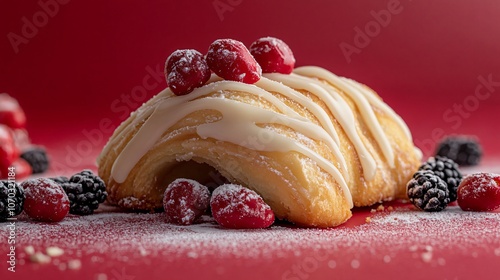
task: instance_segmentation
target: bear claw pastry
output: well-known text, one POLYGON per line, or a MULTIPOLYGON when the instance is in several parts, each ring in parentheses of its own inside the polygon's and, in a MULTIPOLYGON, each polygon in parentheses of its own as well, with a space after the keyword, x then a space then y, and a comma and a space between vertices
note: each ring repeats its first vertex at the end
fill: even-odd
POLYGON ((162 196, 168 184, 178 178, 190 178, 203 183, 213 181, 219 173, 229 181, 255 190, 271 207, 277 218, 290 221, 298 225, 314 227, 330 227, 340 225, 350 217, 352 206, 368 206, 380 201, 406 197, 406 183, 419 166, 421 155, 413 144, 410 132, 403 120, 368 87, 352 80, 340 77, 322 68, 309 66, 296 68, 290 75, 276 73, 266 74, 254 84, 223 80, 214 74, 206 84, 183 96, 175 96, 168 87, 143 105, 118 127, 98 158, 99 175, 107 184, 108 202, 130 209, 149 210, 162 208, 162 196))

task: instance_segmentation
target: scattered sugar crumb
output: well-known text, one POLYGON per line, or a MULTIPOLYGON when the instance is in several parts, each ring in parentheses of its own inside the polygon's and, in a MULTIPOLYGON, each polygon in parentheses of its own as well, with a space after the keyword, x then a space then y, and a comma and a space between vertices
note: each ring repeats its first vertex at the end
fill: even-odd
POLYGON ((388 206, 387 209, 390 213, 391 212, 395 210, 394 209, 392 206, 388 206))
POLYGON ((46 254, 51 257, 58 257, 63 255, 64 254, 64 250, 58 247, 53 246, 51 247, 46 248, 46 254))
POLYGON ((365 220, 366 223, 370 223, 371 221, 371 217, 366 217, 365 220))
POLYGON ((58 266, 59 270, 64 271, 67 269, 67 264, 65 263, 60 263, 58 266))
POLYGON ((433 258, 433 254, 432 251, 425 251, 427 252, 423 252, 421 255, 422 260, 427 263, 431 262, 432 258, 433 258))
POLYGON ((391 261, 391 257, 389 255, 385 255, 383 258, 384 263, 389 263, 391 261))
POLYGON ((360 262, 357 260, 355 259, 351 261, 351 267, 355 269, 359 268, 360 266, 360 262))
POLYGON ((108 278, 106 274, 102 273, 96 275, 96 280, 107 280, 108 278))
POLYGON ((46 255, 41 252, 37 252, 31 255, 30 256, 30 261, 34 263, 47 264, 51 262, 51 257, 50 257, 46 255))
POLYGON ((385 209, 385 208, 382 204, 378 206, 376 210, 379 212, 383 212, 385 209))
POLYGON ((33 246, 29 245, 29 246, 24 247, 24 251, 27 255, 31 255, 35 254, 35 250, 33 246))
POLYGON ((68 269, 73 270, 78 270, 80 269, 82 265, 80 260, 76 259, 68 261, 68 269))
POLYGON ((148 255, 147 251, 143 248, 141 247, 139 250, 140 255, 143 256, 147 256, 148 255))
POLYGON ((370 212, 372 213, 376 213, 378 211, 375 209, 371 209, 370 212))

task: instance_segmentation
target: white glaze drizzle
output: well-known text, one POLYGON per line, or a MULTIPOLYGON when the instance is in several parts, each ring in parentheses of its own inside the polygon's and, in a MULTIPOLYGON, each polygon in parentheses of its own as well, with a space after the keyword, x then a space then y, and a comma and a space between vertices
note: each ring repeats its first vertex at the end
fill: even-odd
POLYGON ((365 179, 370 180, 374 176, 377 167, 375 161, 359 137, 355 124, 353 113, 346 101, 333 87, 337 87, 352 99, 360 111, 363 119, 374 136, 387 161, 393 166, 394 162, 394 154, 386 136, 383 132, 370 104, 375 105, 393 118, 411 141, 411 135, 406 125, 394 111, 371 92, 352 80, 339 77, 319 67, 301 67, 294 70, 296 74, 287 75, 279 74, 266 74, 254 85, 230 81, 221 81, 214 74, 207 84, 184 96, 174 96, 169 89, 162 91, 153 106, 142 108, 137 114, 134 122, 107 144, 103 153, 121 139, 120 135, 124 134, 138 123, 146 120, 134 137, 129 141, 114 162, 111 173, 114 180, 119 183, 124 182, 135 165, 157 142, 163 133, 184 117, 199 110, 216 110, 223 116, 220 120, 199 125, 196 129, 198 135, 202 138, 212 138, 260 151, 281 152, 294 151, 300 153, 314 161, 338 182, 348 203, 352 208, 352 198, 345 178, 348 178, 347 164, 340 150, 340 140, 327 112, 320 106, 296 90, 303 89, 324 101, 330 112, 338 121, 355 147, 362 165, 365 179), (332 151, 339 163, 341 170, 326 159, 306 146, 271 129, 259 126, 256 124, 279 124, 289 127, 311 139, 324 142, 332 151), (234 100, 205 96, 220 91, 237 91, 254 95, 266 100, 278 109, 281 113, 276 112, 234 100), (322 126, 319 126, 298 114, 270 92, 279 93, 299 104, 311 112, 322 126), (260 146, 250 145, 248 139, 264 133, 271 133, 271 140, 260 146), (321 81, 329 82, 330 86, 321 81))
POLYGON ((364 177, 368 180, 372 179, 376 172, 377 165, 375 160, 369 152, 359 136, 357 131, 354 114, 349 106, 339 93, 334 91, 332 87, 328 88, 325 84, 317 80, 308 78, 295 74, 288 75, 278 74, 269 74, 265 76, 280 82, 292 88, 306 90, 317 97, 324 102, 332 114, 337 120, 339 122, 354 146, 358 155, 363 168, 364 177))

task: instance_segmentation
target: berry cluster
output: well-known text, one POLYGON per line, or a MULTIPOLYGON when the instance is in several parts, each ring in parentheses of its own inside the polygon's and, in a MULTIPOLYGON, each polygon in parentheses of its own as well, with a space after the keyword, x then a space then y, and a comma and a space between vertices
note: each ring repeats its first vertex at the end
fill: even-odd
POLYGON ((0 95, 0 179, 4 179, 8 178, 9 168, 15 168, 16 178, 24 178, 32 174, 43 173, 48 169, 49 163, 47 155, 44 149, 40 147, 32 146, 30 142, 25 128, 26 124, 26 117, 24 112, 17 101, 5 93, 0 95))
POLYGON ((256 192, 240 185, 230 184, 224 184, 215 189, 210 198, 210 192, 207 187, 193 180, 185 179, 177 179, 168 186, 164 194, 163 204, 167 222, 175 224, 184 225, 192 224, 208 210, 209 206, 216 222, 220 225, 226 228, 243 229, 267 228, 273 224, 275 218, 272 210, 256 192))
POLYGON ((60 185, 68 196, 70 203, 70 213, 78 215, 90 215, 98 208, 99 204, 104 202, 107 197, 106 187, 104 182, 100 177, 95 175, 91 170, 85 170, 83 172, 77 173, 69 178, 63 176, 54 178, 50 178, 60 185))
POLYGON ((407 185, 407 194, 411 202, 419 209, 430 212, 436 212, 445 209, 450 202, 457 201, 460 208, 466 211, 491 211, 500 208, 500 175, 488 173, 477 173, 469 175, 462 179, 462 175, 458 169, 458 164, 446 157, 437 156, 432 157, 419 168, 407 185))
POLYGON ((425 211, 434 212, 443 210, 451 202, 455 201, 457 197, 457 188, 461 181, 462 177, 457 164, 450 159, 443 157, 437 156, 431 158, 419 167, 419 171, 417 171, 407 185, 407 194, 411 202, 418 208, 425 211))
POLYGON ((211 44, 205 57, 198 51, 191 49, 178 50, 174 52, 168 57, 165 67, 165 74, 168 85, 173 93, 177 95, 184 95, 189 93, 194 89, 203 85, 209 80, 212 71, 217 75, 223 79, 251 84, 256 83, 260 78, 263 73, 275 73, 290 74, 293 70, 295 63, 295 59, 291 50, 288 45, 281 40, 271 37, 265 37, 259 39, 250 45, 249 50, 242 42, 231 39, 220 39, 215 41, 211 44))
POLYGON ((98 208, 99 204, 105 201, 107 195, 103 181, 89 170, 85 170, 70 177, 44 178, 30 179, 25 181, 19 185, 13 182, 7 181, 0 181, 0 221, 2 221, 20 214, 23 210, 33 220, 45 222, 58 222, 65 218, 68 213, 79 215, 85 215, 92 214, 94 210, 98 208))
POLYGON ((473 166, 478 164, 482 156, 482 149, 479 143, 476 138, 468 136, 450 136, 445 138, 437 145, 436 154, 437 155, 449 158, 456 162, 459 166, 473 166))

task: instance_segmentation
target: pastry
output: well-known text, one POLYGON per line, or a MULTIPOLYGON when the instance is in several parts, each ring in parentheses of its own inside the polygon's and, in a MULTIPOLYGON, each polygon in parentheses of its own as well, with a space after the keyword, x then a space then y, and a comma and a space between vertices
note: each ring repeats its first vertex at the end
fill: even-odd
POLYGON ((178 178, 191 178, 203 183, 212 182, 223 184, 225 180, 256 190, 272 208, 277 218, 287 220, 301 226, 330 227, 342 224, 352 215, 352 206, 367 206, 382 201, 406 197, 405 185, 419 166, 421 156, 404 121, 370 88, 351 79, 340 77, 320 67, 308 66, 295 68, 291 74, 265 73, 253 84, 223 79, 213 73, 205 84, 182 96, 175 95, 170 88, 166 88, 144 104, 116 129, 98 158, 98 173, 107 185, 108 202, 128 209, 147 210, 161 209, 163 194, 168 184, 178 178))

